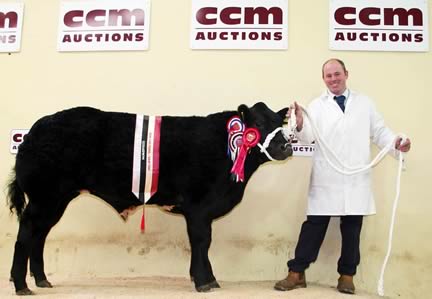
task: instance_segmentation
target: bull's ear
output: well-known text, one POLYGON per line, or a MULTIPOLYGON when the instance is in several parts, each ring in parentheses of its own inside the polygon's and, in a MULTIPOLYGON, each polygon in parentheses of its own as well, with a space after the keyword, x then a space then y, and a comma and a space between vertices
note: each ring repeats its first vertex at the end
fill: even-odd
POLYGON ((243 104, 239 106, 238 109, 239 116, 243 123, 244 123, 248 126, 250 126, 252 122, 253 124, 253 119, 252 114, 248 106, 247 106, 243 104))
POLYGON ((287 116, 288 108, 284 108, 277 112, 278 115, 281 116, 282 119, 285 120, 287 116))

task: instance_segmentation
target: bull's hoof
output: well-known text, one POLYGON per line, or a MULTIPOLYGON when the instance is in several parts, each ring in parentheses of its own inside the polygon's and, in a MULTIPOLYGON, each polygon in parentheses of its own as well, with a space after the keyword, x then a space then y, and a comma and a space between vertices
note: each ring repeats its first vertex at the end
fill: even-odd
POLYGON ((36 286, 42 288, 51 288, 53 287, 51 283, 48 280, 44 279, 46 280, 42 280, 38 282, 36 282, 36 286))
POLYGON ((20 290, 16 291, 16 295, 21 296, 34 295, 35 293, 28 288, 27 288, 20 290))
POLYGON ((220 288, 220 287, 219 283, 215 280, 211 282, 201 286, 195 288, 199 292, 208 292, 215 288, 220 288))
POLYGON ((208 284, 211 288, 221 288, 219 284, 216 280, 213 281, 208 284))
POLYGON ((199 292, 210 292, 211 290, 210 284, 206 284, 201 286, 196 287, 196 291, 199 292))

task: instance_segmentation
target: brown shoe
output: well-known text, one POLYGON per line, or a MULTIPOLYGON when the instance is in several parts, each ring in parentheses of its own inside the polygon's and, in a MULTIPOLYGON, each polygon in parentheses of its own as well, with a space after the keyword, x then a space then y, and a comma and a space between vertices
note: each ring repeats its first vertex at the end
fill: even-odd
POLYGON ((342 293, 349 294, 354 294, 355 292, 355 287, 353 281, 353 276, 347 275, 341 275, 339 279, 338 278, 337 290, 342 293))
POLYGON ((282 280, 277 282, 274 286, 275 289, 281 291, 285 291, 292 290, 298 288, 306 288, 306 284, 305 273, 303 272, 296 272, 290 271, 285 279, 282 280))

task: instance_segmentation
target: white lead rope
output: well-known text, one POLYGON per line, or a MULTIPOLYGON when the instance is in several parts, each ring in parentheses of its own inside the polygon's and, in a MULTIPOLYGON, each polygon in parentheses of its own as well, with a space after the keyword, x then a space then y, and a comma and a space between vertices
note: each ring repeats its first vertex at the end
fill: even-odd
POLYGON ((393 141, 389 143, 384 147, 381 150, 373 160, 369 164, 361 166, 349 166, 345 165, 339 158, 331 149, 329 145, 322 138, 318 130, 312 121, 306 109, 302 107, 301 108, 304 113, 308 118, 311 125, 312 130, 317 142, 321 145, 323 155, 332 168, 341 173, 347 175, 351 175, 366 171, 376 166, 385 156, 388 153, 394 149, 395 143, 398 137, 407 138, 404 136, 397 136, 393 141), (339 164, 339 166, 335 165, 330 158, 328 154, 330 154, 333 160, 339 164), (349 170, 343 170, 347 168, 349 170))
POLYGON ((393 204, 393 208, 390 226, 389 232, 387 252, 383 262, 378 283, 377 291, 380 296, 384 296, 384 275, 386 266, 391 252, 393 235, 394 226, 396 211, 400 194, 400 187, 401 173, 403 169, 404 161, 402 152, 399 152, 399 162, 397 179, 396 190, 396 195, 393 204))
MULTIPOLYGON (((377 165, 384 157, 390 151, 395 147, 395 142, 399 136, 402 138, 401 144, 403 144, 406 137, 403 135, 397 136, 395 140, 386 145, 368 165, 362 166, 357 166, 353 167, 344 165, 337 155, 331 150, 327 143, 323 140, 316 127, 313 123, 306 109, 301 107, 302 110, 308 118, 312 128, 312 130, 317 142, 321 147, 325 158, 332 168, 341 173, 347 175, 351 175, 365 171, 377 165), (339 165, 338 167, 329 159, 328 152, 339 165), (348 171, 341 169, 340 167, 348 169, 348 171)), ((399 162, 396 189, 396 195, 393 204, 393 208, 389 232, 388 247, 387 251, 381 270, 377 291, 380 296, 384 296, 384 275, 386 266, 391 252, 393 235, 394 226, 396 211, 400 194, 400 188, 401 172, 405 169, 403 153, 399 151, 398 156, 399 162)))

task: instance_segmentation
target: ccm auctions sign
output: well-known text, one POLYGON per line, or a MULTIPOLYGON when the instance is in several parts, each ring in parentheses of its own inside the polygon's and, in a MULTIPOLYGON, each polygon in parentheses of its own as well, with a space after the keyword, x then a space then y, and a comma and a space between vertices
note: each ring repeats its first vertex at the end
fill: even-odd
POLYGON ((429 51, 428 25, 428 13, 427 0, 364 0, 360 1, 356 0, 330 0, 330 15, 329 29, 330 49, 337 50, 355 50, 378 51, 429 51))
POLYGON ((65 1, 61 3, 59 19, 58 46, 58 51, 100 51, 123 50, 143 50, 148 49, 149 37, 150 11, 150 0, 129 0, 117 1, 110 0, 106 1, 75 2, 65 1))
POLYGON ((287 49, 288 45, 287 31, 288 27, 288 0, 268 0, 264 1, 248 0, 192 0, 191 41, 191 49, 287 49))
POLYGON ((1 3, 0 6, 0 52, 18 52, 20 49, 23 17, 23 13, 24 3, 1 3))
POLYGON ((29 129, 15 129, 11 131, 10 138, 10 153, 16 154, 18 152, 18 148, 19 146, 23 141, 25 136, 29 131, 29 129))

